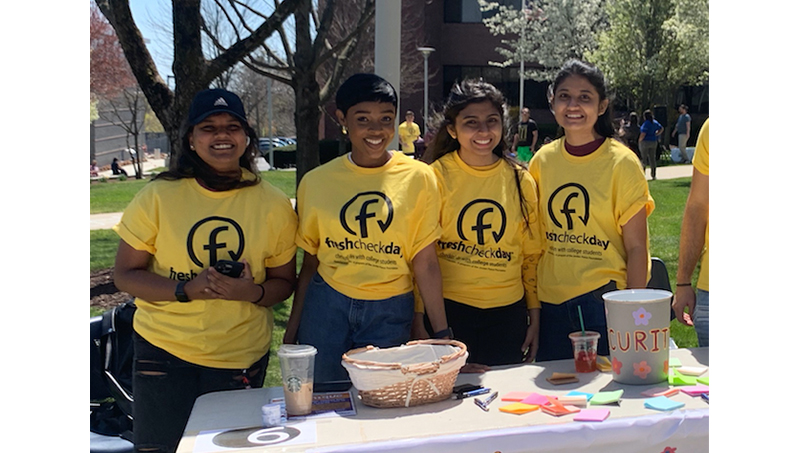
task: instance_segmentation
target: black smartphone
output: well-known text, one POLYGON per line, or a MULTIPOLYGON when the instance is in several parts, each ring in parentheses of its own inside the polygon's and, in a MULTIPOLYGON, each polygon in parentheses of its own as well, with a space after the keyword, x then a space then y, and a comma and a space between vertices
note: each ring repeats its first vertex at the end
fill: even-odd
POLYGON ((467 392, 480 389, 483 387, 479 385, 469 384, 463 384, 454 387, 452 392, 455 394, 461 394, 467 392))
POLYGON ((238 278, 241 274, 244 268, 244 263, 228 260, 218 260, 214 266, 215 270, 219 272, 224 275, 235 278, 238 278))

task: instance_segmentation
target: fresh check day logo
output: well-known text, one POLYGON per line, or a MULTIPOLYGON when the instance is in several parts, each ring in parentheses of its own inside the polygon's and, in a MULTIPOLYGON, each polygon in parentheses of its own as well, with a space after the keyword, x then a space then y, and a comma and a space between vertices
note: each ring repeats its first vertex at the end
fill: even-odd
POLYGON ((391 269, 397 269, 396 257, 402 257, 402 252, 400 246, 392 241, 386 242, 374 238, 388 231, 394 220, 394 206, 390 198, 382 192, 374 191, 370 191, 357 194, 343 205, 339 213, 339 222, 346 236, 339 238, 325 237, 323 242, 328 248, 337 250, 344 253, 336 253, 335 262, 339 264, 364 264, 376 267, 391 269))
MULTIPOLYGON (((590 236, 585 233, 572 233, 580 224, 587 227, 590 219, 590 196, 585 187, 576 183, 567 183, 556 189, 548 199, 547 209, 550 220, 560 231, 546 231, 546 240, 560 244, 573 244, 581 246, 589 246, 606 250, 609 245, 610 241, 599 238, 595 235, 590 236)), ((601 255, 599 250, 582 250, 572 247, 562 247, 555 251, 586 255, 601 255)))
MULTIPOLYGON (((245 243, 243 231, 240 225, 233 219, 217 216, 211 216, 196 222, 188 232, 186 245, 187 253, 193 263, 202 269, 215 265, 217 261, 222 259, 238 261, 243 254, 245 243)), ((174 280, 190 280, 199 275, 192 269, 185 271, 178 271, 171 267, 169 277, 174 280)))
POLYGON ((476 199, 466 204, 460 211, 456 225, 459 241, 437 241, 442 253, 442 258, 473 266, 482 267, 497 266, 496 260, 509 261, 513 258, 513 252, 506 251, 497 245, 503 237, 507 228, 508 220, 505 210, 497 201, 489 199, 476 199))

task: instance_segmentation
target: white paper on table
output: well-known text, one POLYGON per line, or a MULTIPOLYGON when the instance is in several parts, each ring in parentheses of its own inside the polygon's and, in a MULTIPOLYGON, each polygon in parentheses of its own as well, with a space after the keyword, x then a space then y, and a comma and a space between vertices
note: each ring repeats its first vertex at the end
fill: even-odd
POLYGON ((305 444, 312 444, 317 442, 316 422, 312 421, 305 421, 297 423, 291 423, 281 426, 267 428, 259 427, 240 428, 206 431, 202 431, 196 436, 193 453, 212 453, 251 448, 260 448, 277 445, 286 446, 305 444))

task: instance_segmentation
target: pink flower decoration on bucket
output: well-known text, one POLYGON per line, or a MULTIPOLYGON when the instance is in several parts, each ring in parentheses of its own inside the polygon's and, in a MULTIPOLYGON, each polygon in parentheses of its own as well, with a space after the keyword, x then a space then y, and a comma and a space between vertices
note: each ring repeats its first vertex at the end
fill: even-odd
POLYGON ((653 370, 651 368, 646 361, 643 361, 638 363, 634 363, 634 374, 642 379, 646 379, 648 374, 653 370))
POLYGON ((669 374, 669 360, 665 360, 664 363, 663 370, 665 374, 669 374))
POLYGON ((615 374, 619 375, 621 372, 622 364, 616 357, 612 357, 612 368, 615 374))
POLYGON ((665 447, 665 449, 660 453, 676 453, 677 449, 676 447, 665 447))
POLYGON ((646 311, 644 307, 640 307, 640 308, 632 313, 634 320, 635 325, 648 325, 651 318, 652 314, 646 311))

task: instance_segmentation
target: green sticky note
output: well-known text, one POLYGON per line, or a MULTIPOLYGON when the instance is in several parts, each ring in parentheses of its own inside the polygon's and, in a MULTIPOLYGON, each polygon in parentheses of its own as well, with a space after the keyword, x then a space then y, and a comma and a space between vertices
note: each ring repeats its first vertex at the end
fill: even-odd
POLYGON ((669 367, 681 367, 682 365, 682 363, 679 358, 675 357, 670 357, 669 360, 669 367))
POLYGON ((618 402, 623 393, 622 389, 618 390, 605 392, 599 392, 594 394, 590 401, 590 405, 601 405, 614 403, 618 402))
POLYGON ((697 378, 697 382, 701 384, 708 385, 709 385, 709 378, 710 377, 707 376, 703 377, 697 378))
POLYGON ((676 370, 672 370, 672 371, 668 377, 668 381, 670 385, 697 385, 697 379, 696 377, 684 375, 676 370))

